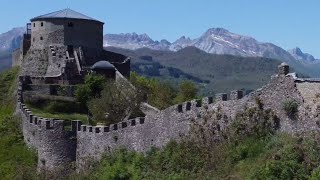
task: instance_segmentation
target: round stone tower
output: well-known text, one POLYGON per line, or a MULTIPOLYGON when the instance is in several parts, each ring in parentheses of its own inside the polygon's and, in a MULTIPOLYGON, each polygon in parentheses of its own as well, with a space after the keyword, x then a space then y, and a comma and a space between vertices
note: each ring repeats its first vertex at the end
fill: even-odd
POLYGON ((103 46, 103 27, 104 23, 70 9, 66 9, 39 16, 31 19, 31 47, 40 48, 48 47, 52 45, 62 45, 71 47, 77 47, 81 46, 86 48, 98 50, 102 50, 103 46))

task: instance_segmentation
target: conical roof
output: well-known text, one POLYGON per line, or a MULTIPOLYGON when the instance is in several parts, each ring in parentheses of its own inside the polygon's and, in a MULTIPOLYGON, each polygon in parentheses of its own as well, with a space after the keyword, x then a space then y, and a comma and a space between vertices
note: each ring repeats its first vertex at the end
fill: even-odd
POLYGON ((54 12, 39 16, 36 17, 31 19, 31 21, 41 20, 46 19, 66 18, 67 19, 78 19, 87 20, 96 21, 102 23, 104 23, 95 19, 80 13, 75 11, 68 8, 58 11, 54 12))

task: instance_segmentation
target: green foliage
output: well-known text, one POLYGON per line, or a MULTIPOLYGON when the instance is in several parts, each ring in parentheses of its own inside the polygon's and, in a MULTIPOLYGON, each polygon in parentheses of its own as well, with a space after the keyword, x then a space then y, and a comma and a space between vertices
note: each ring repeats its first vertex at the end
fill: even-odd
POLYGON ((163 51, 158 51, 145 48, 132 51, 128 50, 109 47, 111 51, 120 53, 131 57, 132 70, 143 76, 165 80, 178 84, 185 79, 192 81, 197 84, 200 94, 209 95, 217 93, 229 92, 235 89, 240 89, 251 90, 256 89, 269 82, 271 74, 276 73, 277 67, 281 62, 277 60, 257 57, 242 57, 227 55, 219 55, 206 53, 193 47, 188 47, 177 52, 163 51), (140 56, 149 56, 153 58, 146 59, 140 56))
POLYGON ((295 117, 298 111, 299 103, 298 105, 297 101, 293 100, 288 100, 283 103, 283 108, 285 111, 288 117, 293 118, 295 117))
POLYGON ((316 180, 320 179, 320 166, 319 166, 313 170, 311 175, 309 179, 310 180, 316 180))
POLYGON ((189 81, 182 81, 180 85, 179 86, 179 90, 177 96, 175 100, 178 103, 180 103, 191 100, 196 98, 197 92, 198 91, 195 84, 193 82, 189 81))
POLYGON ((76 91, 76 97, 78 101, 79 102, 84 105, 87 105, 87 102, 91 99, 99 95, 103 88, 105 84, 106 80, 104 76, 94 74, 90 74, 85 77, 85 82, 84 84, 79 86, 76 91))
POLYGON ((174 89, 174 88, 171 84, 167 82, 163 82, 152 78, 148 78, 141 76, 140 77, 137 73, 133 72, 131 75, 130 80, 134 86, 138 88, 139 92, 143 95, 145 101, 146 101, 151 105, 156 107, 160 109, 164 109, 172 105, 190 100, 195 99, 198 91, 194 83, 190 81, 182 81, 180 85, 179 83, 179 87, 178 91, 174 89))
POLYGON ((172 86, 169 83, 165 82, 161 82, 155 79, 151 79, 141 76, 137 75, 137 73, 133 72, 132 74, 131 72, 130 80, 135 87, 137 87, 138 91, 142 94, 143 100, 156 107, 160 109, 164 109, 174 104, 173 100, 176 95, 176 93, 172 86))
POLYGON ((82 113, 86 114, 88 112, 87 111, 86 107, 79 103, 79 102, 63 100, 55 100, 39 99, 33 98, 32 101, 26 101, 26 103, 31 109, 35 109, 40 110, 44 112, 53 113, 82 113))
POLYGON ((35 153, 30 150, 24 145, 23 140, 22 134, 20 128, 20 120, 12 115, 14 111, 14 91, 16 87, 16 82, 17 76, 19 72, 19 68, 14 68, 0 74, 0 135, 0 179, 33 179, 37 161, 35 153))
POLYGON ((246 109, 243 113, 239 113, 237 114, 235 119, 231 125, 230 124, 230 128, 228 136, 230 136, 230 139, 237 139, 242 137, 251 136, 264 137, 274 133, 277 128, 279 128, 278 122, 279 120, 276 116, 270 109, 266 110, 261 109, 256 107, 252 107, 254 108, 250 108, 246 109))
MULTIPOLYGON (((261 120, 255 124, 250 125, 253 121, 246 119, 246 122, 249 127, 240 128, 240 133, 236 134, 239 137, 221 141, 212 141, 212 131, 206 129, 210 124, 205 121, 193 132, 195 136, 190 135, 183 138, 179 143, 175 142, 170 142, 161 149, 153 148, 145 154, 130 151, 121 149, 105 156, 100 163, 95 165, 85 176, 95 179, 262 179, 319 179, 320 156, 319 133, 308 135, 303 138, 296 137, 286 134, 274 133, 272 126, 261 124, 268 124, 267 121, 261 120), (246 129, 247 134, 241 133, 246 129), (211 133, 208 137, 205 133, 211 133), (259 130, 265 128, 270 130, 259 130)), ((255 117, 259 117, 263 119, 274 118, 273 114, 268 110, 260 110, 258 107, 239 116, 242 118, 246 116, 256 120, 255 117)), ((233 127, 227 130, 226 135, 233 136, 233 127)))
POLYGON ((88 105, 89 109, 92 114, 95 121, 99 122, 103 122, 107 124, 115 123, 121 121, 126 117, 130 116, 134 112, 139 110, 141 99, 139 95, 135 90, 130 87, 128 87, 120 82, 108 82, 102 91, 100 96, 93 99, 89 101, 88 105))

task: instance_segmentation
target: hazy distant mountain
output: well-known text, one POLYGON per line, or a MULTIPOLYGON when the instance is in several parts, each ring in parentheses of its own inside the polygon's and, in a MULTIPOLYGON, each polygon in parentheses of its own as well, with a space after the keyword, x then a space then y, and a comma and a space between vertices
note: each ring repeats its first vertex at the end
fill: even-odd
MULTIPOLYGON (((251 37, 239 35, 222 28, 211 28, 198 38, 193 39, 183 36, 172 43, 166 40, 156 41, 152 39, 146 34, 139 35, 135 33, 107 34, 104 37, 104 45, 133 50, 141 48, 149 48, 154 50, 177 51, 189 46, 195 47, 208 53, 217 54, 226 54, 247 57, 263 57, 277 59, 288 63, 297 70, 311 76, 319 76, 318 65, 320 68, 320 61, 316 60, 312 55, 306 53, 302 53, 300 49, 296 48, 293 50, 287 51, 271 43, 263 43, 258 41, 251 37)), ((22 36, 24 32, 24 28, 15 28, 5 33, 0 34, 0 52, 9 53, 13 50, 19 47, 22 36)))
POLYGON ((320 60, 314 58, 311 54, 305 53, 303 53, 301 49, 297 47, 295 48, 287 51, 297 60, 311 62, 316 62, 320 61, 320 60))
POLYGON ((25 30, 24 28, 20 27, 16 28, 14 28, 11 30, 2 34, 0 34, 0 52, 7 51, 5 52, 11 51, 19 47, 20 46, 20 42, 22 39, 23 34, 25 30))
POLYGON ((188 79, 195 82, 204 94, 211 94, 221 92, 228 92, 235 89, 240 89, 251 90, 260 87, 270 80, 270 76, 276 72, 278 66, 281 62, 277 60, 259 57, 243 57, 228 55, 209 54, 195 47, 188 47, 181 49, 178 51, 166 51, 152 50, 148 48, 143 48, 135 50, 122 49, 112 47, 108 47, 105 49, 115 52, 123 54, 131 57, 131 69, 141 75, 142 75, 163 80, 167 80, 173 84, 184 79, 188 79))
POLYGON ((132 50, 146 47, 147 48, 158 50, 168 50, 171 43, 166 40, 156 41, 152 40, 147 34, 143 34, 139 35, 135 33, 122 33, 120 34, 107 34, 103 37, 105 41, 104 46, 109 46, 122 48, 127 49, 132 49, 132 50))
MULTIPOLYGON (((262 43, 251 37, 239 35, 222 28, 212 28, 207 30, 203 35, 195 39, 191 39, 184 36, 172 43, 165 40, 160 41, 160 42, 152 40, 149 36, 145 34, 139 35, 135 33, 129 34, 108 34, 104 37, 106 46, 111 46, 133 50, 145 47, 156 50, 166 50, 177 51, 186 47, 191 46, 196 47, 208 53, 217 54, 225 54, 241 56, 248 57, 264 57, 278 59, 288 62, 296 60, 303 60, 306 58, 301 58, 271 43, 262 43)), ((311 62, 309 59, 307 62, 311 62)))

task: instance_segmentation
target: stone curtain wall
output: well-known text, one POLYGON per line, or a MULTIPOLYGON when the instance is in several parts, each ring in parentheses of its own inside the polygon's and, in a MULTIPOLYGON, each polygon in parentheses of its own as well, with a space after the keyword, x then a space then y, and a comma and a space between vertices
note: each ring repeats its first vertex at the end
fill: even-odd
POLYGON ((35 149, 38 154, 38 171, 47 170, 52 171, 58 169, 64 171, 68 171, 70 164, 76 160, 76 136, 77 128, 80 128, 79 121, 72 121, 71 126, 71 131, 66 129, 70 126, 66 126, 66 122, 62 120, 52 119, 48 119, 40 117, 35 116, 30 109, 27 108, 25 104, 23 104, 22 89, 21 83, 18 90, 17 109, 17 113, 21 115, 22 123, 22 127, 24 139, 25 143, 31 148, 35 149))
MULTIPOLYGON (((272 78, 270 83, 244 97, 242 91, 232 91, 229 100, 227 94, 217 94, 215 100, 211 97, 207 97, 200 100, 195 100, 181 104, 175 105, 157 113, 149 114, 144 118, 140 118, 132 119, 107 126, 96 126, 82 125, 80 121, 72 121, 71 131, 66 131, 65 122, 60 120, 50 120, 33 116, 31 111, 23 104, 21 87, 18 93, 18 111, 21 113, 23 121, 23 132, 26 143, 30 146, 38 150, 39 159, 38 168, 51 170, 58 166, 75 161, 78 170, 85 169, 91 162, 100 160, 103 154, 110 152, 118 148, 122 147, 141 152, 146 152, 152 147, 162 147, 171 140, 179 140, 190 132, 190 125, 195 121, 201 121, 208 113, 219 113, 220 118, 212 120, 216 126, 214 131, 221 131, 233 122, 237 113, 243 111, 247 108, 256 106, 257 98, 263 105, 264 109, 272 109, 276 114, 280 120, 280 131, 296 134, 302 133, 308 131, 319 131, 320 122, 319 117, 320 112, 318 102, 313 100, 313 96, 317 97, 318 91, 319 83, 297 82, 295 78, 290 75, 278 74, 272 78), (295 119, 289 118, 283 108, 283 104, 290 100, 294 100, 299 104, 298 113, 295 119), (314 91, 310 96, 309 90, 314 87, 314 91), (308 107, 312 105, 313 111, 308 107)), ((214 132, 215 136, 220 134, 214 132)))
MULTIPOLYGON (((196 100, 173 106, 152 115, 148 115, 144 118, 139 118, 133 119, 108 126, 92 126, 82 125, 80 130, 77 134, 77 165, 78 169, 86 169, 90 162, 100 160, 100 159, 104 153, 109 152, 118 148, 123 147, 140 152, 145 152, 151 149, 151 147, 156 147, 160 148, 166 144, 171 140, 179 140, 190 132, 190 124, 194 121, 200 120, 209 111, 217 111, 222 108, 224 117, 218 123, 221 131, 231 121, 227 121, 239 110, 242 109, 244 101, 236 99, 228 101, 217 101, 215 104, 212 97, 207 97, 200 100, 196 100)), ((241 97, 239 94, 235 97, 241 97)))

